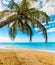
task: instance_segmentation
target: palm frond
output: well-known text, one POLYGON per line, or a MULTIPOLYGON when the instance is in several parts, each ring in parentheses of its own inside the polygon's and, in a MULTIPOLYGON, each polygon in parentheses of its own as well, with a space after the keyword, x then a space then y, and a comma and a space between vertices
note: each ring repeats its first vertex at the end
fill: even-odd
POLYGON ((16 14, 12 15, 7 18, 7 20, 15 17, 16 16, 18 15, 16 14))
POLYGON ((9 38, 10 36, 11 40, 14 40, 16 36, 17 32, 16 27, 15 29, 15 25, 14 23, 10 29, 9 27, 9 38))
POLYGON ((19 8, 19 12, 20 14, 24 12, 25 11, 27 11, 29 6, 29 2, 26 0, 22 0, 21 4, 19 8))
MULTIPOLYGON (((47 41, 48 36, 47 38, 47 32, 45 28, 41 23, 42 22, 40 22, 34 18, 34 22, 31 17, 29 19, 32 23, 33 21, 34 27, 36 24, 38 28, 43 31, 43 34, 45 38, 46 43, 47 41)), ((29 23, 29 22, 28 21, 28 23, 29 23)), ((32 26, 32 25, 31 24, 31 26, 32 26)))
POLYGON ((47 12, 40 11, 41 16, 42 14, 42 19, 43 19, 45 20, 41 22, 46 22, 47 25, 49 23, 47 22, 51 19, 50 18, 46 13, 47 12))
POLYGON ((39 1, 37 0, 30 0, 33 1, 39 1))
POLYGON ((28 23, 26 22, 25 21, 26 29, 26 30, 30 37, 30 41, 32 41, 32 38, 33 34, 32 29, 28 23))
POLYGON ((33 33, 31 28, 26 21, 26 24, 28 28, 30 37, 30 41, 32 41, 32 37, 33 33))
POLYGON ((25 18, 27 19, 28 24, 32 26, 34 29, 35 23, 34 20, 35 22, 34 16, 30 16, 32 15, 28 16, 26 14, 25 18))
POLYGON ((10 4, 8 6, 9 9, 12 10, 18 10, 19 7, 18 4, 13 1, 15 0, 11 0, 10 4))
POLYGON ((3 10, 5 11, 0 12, 0 19, 6 18, 12 15, 16 14, 17 13, 11 10, 3 10))
POLYGON ((35 18, 39 19, 39 10, 36 10, 35 8, 31 8, 27 10, 27 15, 29 15, 30 17, 30 15, 35 17, 35 18))
POLYGON ((43 34, 45 38, 46 43, 47 41, 47 37, 48 39, 47 34, 47 32, 45 28, 40 22, 36 20, 36 23, 39 29, 43 31, 43 34))
POLYGON ((35 1, 35 2, 39 0, 29 0, 27 1, 32 1, 30 2, 35 1))
POLYGON ((24 25, 22 19, 20 20, 19 18, 17 21, 17 25, 16 25, 18 30, 22 31, 23 33, 24 31, 24 25))
POLYGON ((47 25, 50 18, 45 12, 41 11, 38 10, 34 8, 30 8, 27 12, 27 16, 28 15, 31 17, 33 17, 40 21, 45 22, 46 22, 47 25))

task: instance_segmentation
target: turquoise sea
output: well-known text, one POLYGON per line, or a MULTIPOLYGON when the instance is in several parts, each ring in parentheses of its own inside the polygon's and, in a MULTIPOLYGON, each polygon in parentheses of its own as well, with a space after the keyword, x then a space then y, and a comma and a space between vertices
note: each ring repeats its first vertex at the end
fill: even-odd
POLYGON ((51 43, 0 43, 0 48, 16 48, 20 49, 18 48, 23 49, 32 49, 45 50, 51 50, 55 51, 55 42, 53 43, 49 42, 51 43))

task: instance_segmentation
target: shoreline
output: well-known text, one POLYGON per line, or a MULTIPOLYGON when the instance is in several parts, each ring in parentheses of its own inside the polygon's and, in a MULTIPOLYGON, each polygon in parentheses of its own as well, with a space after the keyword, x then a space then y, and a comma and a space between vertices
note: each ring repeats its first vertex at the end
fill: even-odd
POLYGON ((19 48, 7 47, 0 47, 0 50, 5 50, 9 51, 16 50, 25 50, 36 51, 41 51, 51 53, 51 54, 55 54, 55 50, 51 50, 39 49, 33 49, 23 48, 19 48))

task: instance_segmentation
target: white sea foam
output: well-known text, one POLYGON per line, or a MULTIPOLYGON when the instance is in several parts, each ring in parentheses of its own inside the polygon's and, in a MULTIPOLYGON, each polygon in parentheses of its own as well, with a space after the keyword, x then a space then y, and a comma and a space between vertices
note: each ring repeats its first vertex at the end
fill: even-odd
POLYGON ((0 49, 12 50, 15 50, 13 49, 18 50, 31 50, 38 51, 42 51, 55 54, 55 50, 51 50, 39 49, 35 49, 23 48, 18 48, 11 46, 0 46, 0 49))

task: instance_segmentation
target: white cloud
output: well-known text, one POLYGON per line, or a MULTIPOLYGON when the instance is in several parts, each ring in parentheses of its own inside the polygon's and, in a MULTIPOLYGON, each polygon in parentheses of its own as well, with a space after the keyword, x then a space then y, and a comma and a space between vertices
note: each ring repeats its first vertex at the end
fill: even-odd
POLYGON ((19 41, 19 39, 15 39, 14 41, 11 41, 9 37, 1 36, 0 37, 0 42, 12 42, 19 41))
POLYGON ((35 28, 36 31, 40 30, 38 29, 40 28, 35 28))
POLYGON ((55 28, 50 28, 52 29, 47 30, 47 32, 55 32, 55 28))
POLYGON ((11 42, 9 38, 0 36, 0 42, 11 42))
POLYGON ((24 38, 26 37, 20 38, 16 37, 15 40, 11 41, 9 37, 1 36, 0 34, 0 42, 13 42, 11 43, 16 42, 25 42, 23 41, 28 42, 29 40, 29 38, 28 37, 24 38))
POLYGON ((43 10, 45 12, 50 16, 50 15, 54 15, 55 13, 55 3, 49 2, 45 4, 41 10, 43 10))
POLYGON ((1 1, 0 3, 0 11, 3 11, 4 9, 2 6, 1 1))
POLYGON ((33 8, 33 7, 37 9, 39 9, 39 1, 37 2, 28 2, 30 3, 30 7, 33 8))
POLYGON ((19 3, 23 0, 15 0, 16 3, 20 2, 19 3))
POLYGON ((5 0, 3 2, 4 4, 8 4, 9 3, 5 0))

